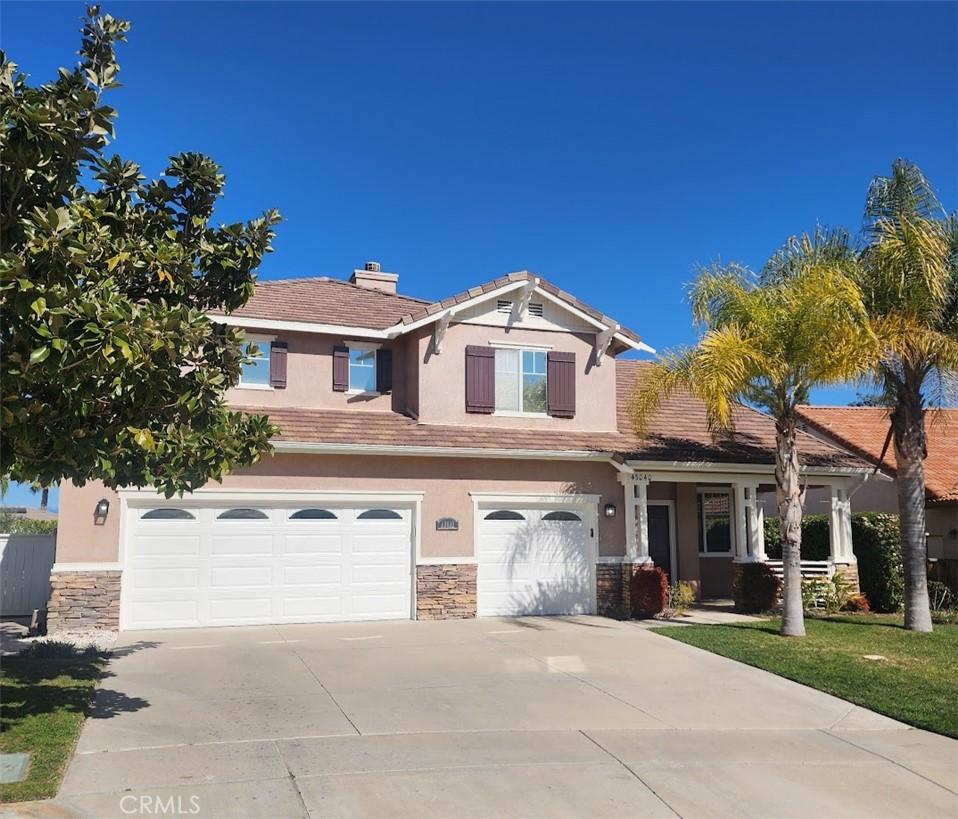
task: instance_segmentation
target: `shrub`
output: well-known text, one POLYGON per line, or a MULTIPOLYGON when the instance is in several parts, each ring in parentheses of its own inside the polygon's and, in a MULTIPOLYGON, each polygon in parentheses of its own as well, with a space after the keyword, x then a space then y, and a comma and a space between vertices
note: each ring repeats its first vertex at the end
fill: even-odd
POLYGON ((759 613, 771 610, 776 607, 781 590, 781 582, 768 565, 764 563, 746 563, 738 565, 733 585, 733 595, 736 611, 743 613, 759 613))
POLYGON ((904 600, 904 580, 898 515, 875 513, 863 513, 852 516, 852 531, 854 552, 857 558, 860 590, 868 597, 872 610, 880 612, 895 612, 902 608, 904 600))
POLYGON ((680 581, 669 586, 668 591, 668 608, 674 611, 678 615, 682 615, 694 604, 696 597, 696 593, 694 585, 687 581, 680 581))
POLYGON ((668 578, 664 571, 659 567, 644 569, 638 569, 632 576, 630 588, 632 614, 637 617, 653 617, 662 612, 668 601, 668 578))
POLYGON ((57 520, 42 520, 28 519, 2 511, 0 515, 0 533, 7 534, 51 534, 57 529, 57 520))
POLYGON ((944 583, 940 581, 928 581, 928 590, 931 611, 946 611, 954 607, 955 601, 954 596, 950 588, 944 583))
MULTIPOLYGON (((829 515, 807 515, 803 518, 802 529, 801 560, 828 560, 830 552, 829 515)), ((765 549, 768 556, 773 559, 782 559, 782 541, 779 527, 780 523, 777 516, 765 517, 765 549)))
POLYGON ((807 611, 815 612, 819 611, 829 614, 844 610, 854 596, 852 584, 840 573, 836 573, 830 578, 808 578, 802 580, 802 590, 803 608, 807 611))
POLYGON ((868 613, 871 609, 867 596, 863 594, 858 594, 851 597, 841 610, 856 613, 868 613))

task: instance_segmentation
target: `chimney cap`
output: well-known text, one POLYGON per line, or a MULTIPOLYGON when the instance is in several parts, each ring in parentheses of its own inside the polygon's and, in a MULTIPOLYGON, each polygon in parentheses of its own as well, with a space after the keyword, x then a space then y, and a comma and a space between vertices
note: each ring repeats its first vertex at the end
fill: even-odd
POLYGON ((381 272, 381 264, 377 261, 367 261, 364 265, 364 270, 368 272, 381 272))

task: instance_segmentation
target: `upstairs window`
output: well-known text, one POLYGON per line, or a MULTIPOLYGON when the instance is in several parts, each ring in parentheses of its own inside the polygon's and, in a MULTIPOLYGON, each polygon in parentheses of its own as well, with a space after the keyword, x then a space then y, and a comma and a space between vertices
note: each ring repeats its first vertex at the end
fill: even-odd
POLYGON ((376 368, 376 350, 351 347, 349 349, 349 362, 348 387, 350 392, 375 392, 377 387, 376 368))
POLYGON ((533 350, 496 348, 495 353, 495 408, 497 412, 514 412, 526 414, 545 414, 547 410, 547 355, 545 351, 533 350))
POLYGON ((242 344, 241 348, 244 355, 249 355, 251 350, 254 354, 252 360, 242 365, 239 383, 239 387, 247 387, 263 389, 270 389, 270 347, 271 339, 251 337, 242 344))

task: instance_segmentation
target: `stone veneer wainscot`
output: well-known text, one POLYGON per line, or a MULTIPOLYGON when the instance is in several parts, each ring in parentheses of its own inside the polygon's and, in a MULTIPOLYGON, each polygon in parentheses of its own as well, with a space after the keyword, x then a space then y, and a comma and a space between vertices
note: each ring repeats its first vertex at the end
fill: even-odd
POLYGON ((416 616, 418 620, 457 619, 475 617, 477 609, 477 565, 464 563, 420 565, 416 567, 416 616))
POLYGON ((51 593, 47 613, 47 629, 49 633, 76 629, 94 629, 117 630, 119 626, 121 571, 55 571, 51 576, 51 593))

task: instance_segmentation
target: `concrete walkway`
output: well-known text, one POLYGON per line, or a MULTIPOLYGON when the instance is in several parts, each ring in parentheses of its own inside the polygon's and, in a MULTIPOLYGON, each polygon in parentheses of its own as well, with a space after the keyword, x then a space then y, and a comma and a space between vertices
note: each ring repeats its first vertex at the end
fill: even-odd
POLYGON ((586 617, 259 627, 123 634, 55 806, 68 814, 101 817, 161 814, 233 817, 513 817, 647 816, 652 817, 955 817, 958 813, 958 742, 915 730, 805 687, 662 637, 629 623, 586 617))

